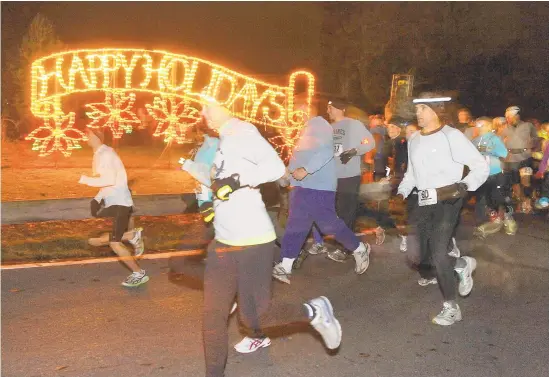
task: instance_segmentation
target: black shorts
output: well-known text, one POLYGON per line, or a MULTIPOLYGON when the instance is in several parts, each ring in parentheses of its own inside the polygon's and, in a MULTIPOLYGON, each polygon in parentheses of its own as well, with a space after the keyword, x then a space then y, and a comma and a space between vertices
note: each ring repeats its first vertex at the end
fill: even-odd
POLYGON ((124 233, 128 231, 129 221, 131 216, 133 212, 133 207, 130 207, 118 205, 112 205, 104 208, 98 213, 98 217, 102 217, 106 218, 108 217, 113 218, 113 228, 110 241, 113 242, 121 242, 123 237, 124 233))
POLYGON ((533 164, 533 158, 529 158, 519 162, 506 162, 505 165, 504 173, 507 178, 509 185, 517 184, 521 184, 520 175, 520 169, 524 167, 528 167, 532 168, 533 164))

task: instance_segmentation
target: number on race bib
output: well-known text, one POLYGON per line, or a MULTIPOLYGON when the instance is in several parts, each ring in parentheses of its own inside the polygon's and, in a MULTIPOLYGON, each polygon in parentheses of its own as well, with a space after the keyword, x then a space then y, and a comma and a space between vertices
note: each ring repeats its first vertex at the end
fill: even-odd
POLYGON ((334 156, 338 157, 339 156, 340 156, 343 151, 343 145, 341 144, 334 144, 334 156))
POLYGON ((429 189, 425 190, 420 190, 418 193, 418 204, 419 206, 423 206, 432 205, 437 203, 437 194, 436 189, 429 189))

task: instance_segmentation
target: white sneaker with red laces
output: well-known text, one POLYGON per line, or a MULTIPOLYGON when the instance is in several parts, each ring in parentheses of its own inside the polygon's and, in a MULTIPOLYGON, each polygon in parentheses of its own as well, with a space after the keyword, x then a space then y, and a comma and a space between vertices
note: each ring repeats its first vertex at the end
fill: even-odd
POLYGON ((234 348, 237 352, 245 354, 254 352, 261 348, 267 347, 271 345, 271 341, 269 337, 259 338, 254 338, 246 337, 234 346, 234 348))

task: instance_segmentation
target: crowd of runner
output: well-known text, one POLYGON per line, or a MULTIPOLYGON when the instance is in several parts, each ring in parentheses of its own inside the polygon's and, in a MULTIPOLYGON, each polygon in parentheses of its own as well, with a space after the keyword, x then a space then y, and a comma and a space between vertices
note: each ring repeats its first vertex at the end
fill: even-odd
MULTIPOLYGON (((484 238, 503 229, 507 235, 515 235, 518 226, 512 214, 517 211, 528 213, 549 208, 549 123, 539 124, 521 120, 521 108, 510 106, 501 118, 473 118, 467 109, 458 110, 458 124, 449 123, 448 102, 452 99, 432 93, 425 93, 413 100, 415 116, 410 118, 389 110, 384 116, 374 116, 364 123, 347 115, 349 103, 334 98, 321 108, 316 102, 310 106, 304 97, 295 98, 296 110, 310 113, 287 165, 253 125, 234 117, 228 109, 211 99, 206 99, 202 114, 209 130, 204 132, 204 142, 192 158, 180 160, 182 167, 200 183, 196 196, 203 219, 209 226, 212 240, 200 264, 203 268, 193 276, 202 281, 204 289, 204 311, 203 330, 207 377, 223 376, 228 352, 227 318, 237 309, 250 334, 234 346, 238 352, 249 353, 272 344, 261 329, 296 322, 310 323, 330 349, 338 348, 342 338, 342 329, 329 299, 322 295, 299 305, 289 305, 270 300, 273 279, 288 284, 307 256, 323 254, 334 262, 354 261, 354 272, 360 276, 369 269, 371 246, 354 233, 356 216, 367 216, 376 220, 376 245, 384 244, 386 230, 395 229, 400 239, 399 249, 412 255, 419 274, 418 285, 438 284, 442 295, 442 310, 431 321, 445 327, 463 319, 457 297, 467 297, 473 288, 473 276, 477 263, 472 256, 462 256, 454 237, 464 203, 474 196, 475 204, 476 235, 484 238), (279 196, 281 190, 289 192, 287 221, 280 227, 278 214, 269 210, 269 196, 279 196), (406 227, 398 226, 388 210, 391 196, 405 202, 407 217, 406 227), (371 163, 371 179, 364 179, 366 161, 371 163), (335 248, 326 243, 325 236, 332 236, 339 246, 335 248), (327 118, 317 115, 326 110, 327 118)), ((108 244, 133 272, 122 284, 131 288, 145 283, 150 279, 135 259, 144 252, 142 230, 131 225, 132 201, 123 164, 114 151, 105 145, 101 131, 89 129, 89 144, 94 150, 93 170, 99 177, 82 177, 79 183, 101 188, 92 202, 92 215, 113 217, 113 233, 90 241, 93 245, 108 244), (136 249, 133 256, 122 242, 127 241, 136 249)), ((182 267, 178 273, 188 273, 182 267)))

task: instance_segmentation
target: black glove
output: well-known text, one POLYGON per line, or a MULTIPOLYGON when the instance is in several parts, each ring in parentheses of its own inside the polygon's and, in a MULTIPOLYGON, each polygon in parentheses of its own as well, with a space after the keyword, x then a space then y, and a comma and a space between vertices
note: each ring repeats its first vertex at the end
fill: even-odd
POLYGON ((98 217, 98 214, 104 205, 104 200, 101 200, 101 202, 99 202, 95 199, 92 199, 90 203, 90 205, 91 215, 94 217, 98 217))
POLYGON ((350 149, 352 150, 345 151, 341 153, 340 158, 340 159, 343 164, 347 164, 351 159, 353 157, 357 155, 357 153, 356 149, 350 149))
POLYGON ((213 221, 215 215, 213 205, 214 204, 210 201, 202 203, 202 204, 199 208, 199 212, 202 216, 205 223, 209 223, 213 221))
POLYGON ((219 199, 226 202, 229 198, 230 194, 240 188, 239 175, 234 173, 232 176, 226 178, 214 180, 211 186, 211 189, 214 195, 219 199))
POLYGON ((467 185, 462 182, 450 185, 439 188, 436 189, 437 193, 437 200, 439 201, 457 199, 466 197, 468 189, 467 185))

